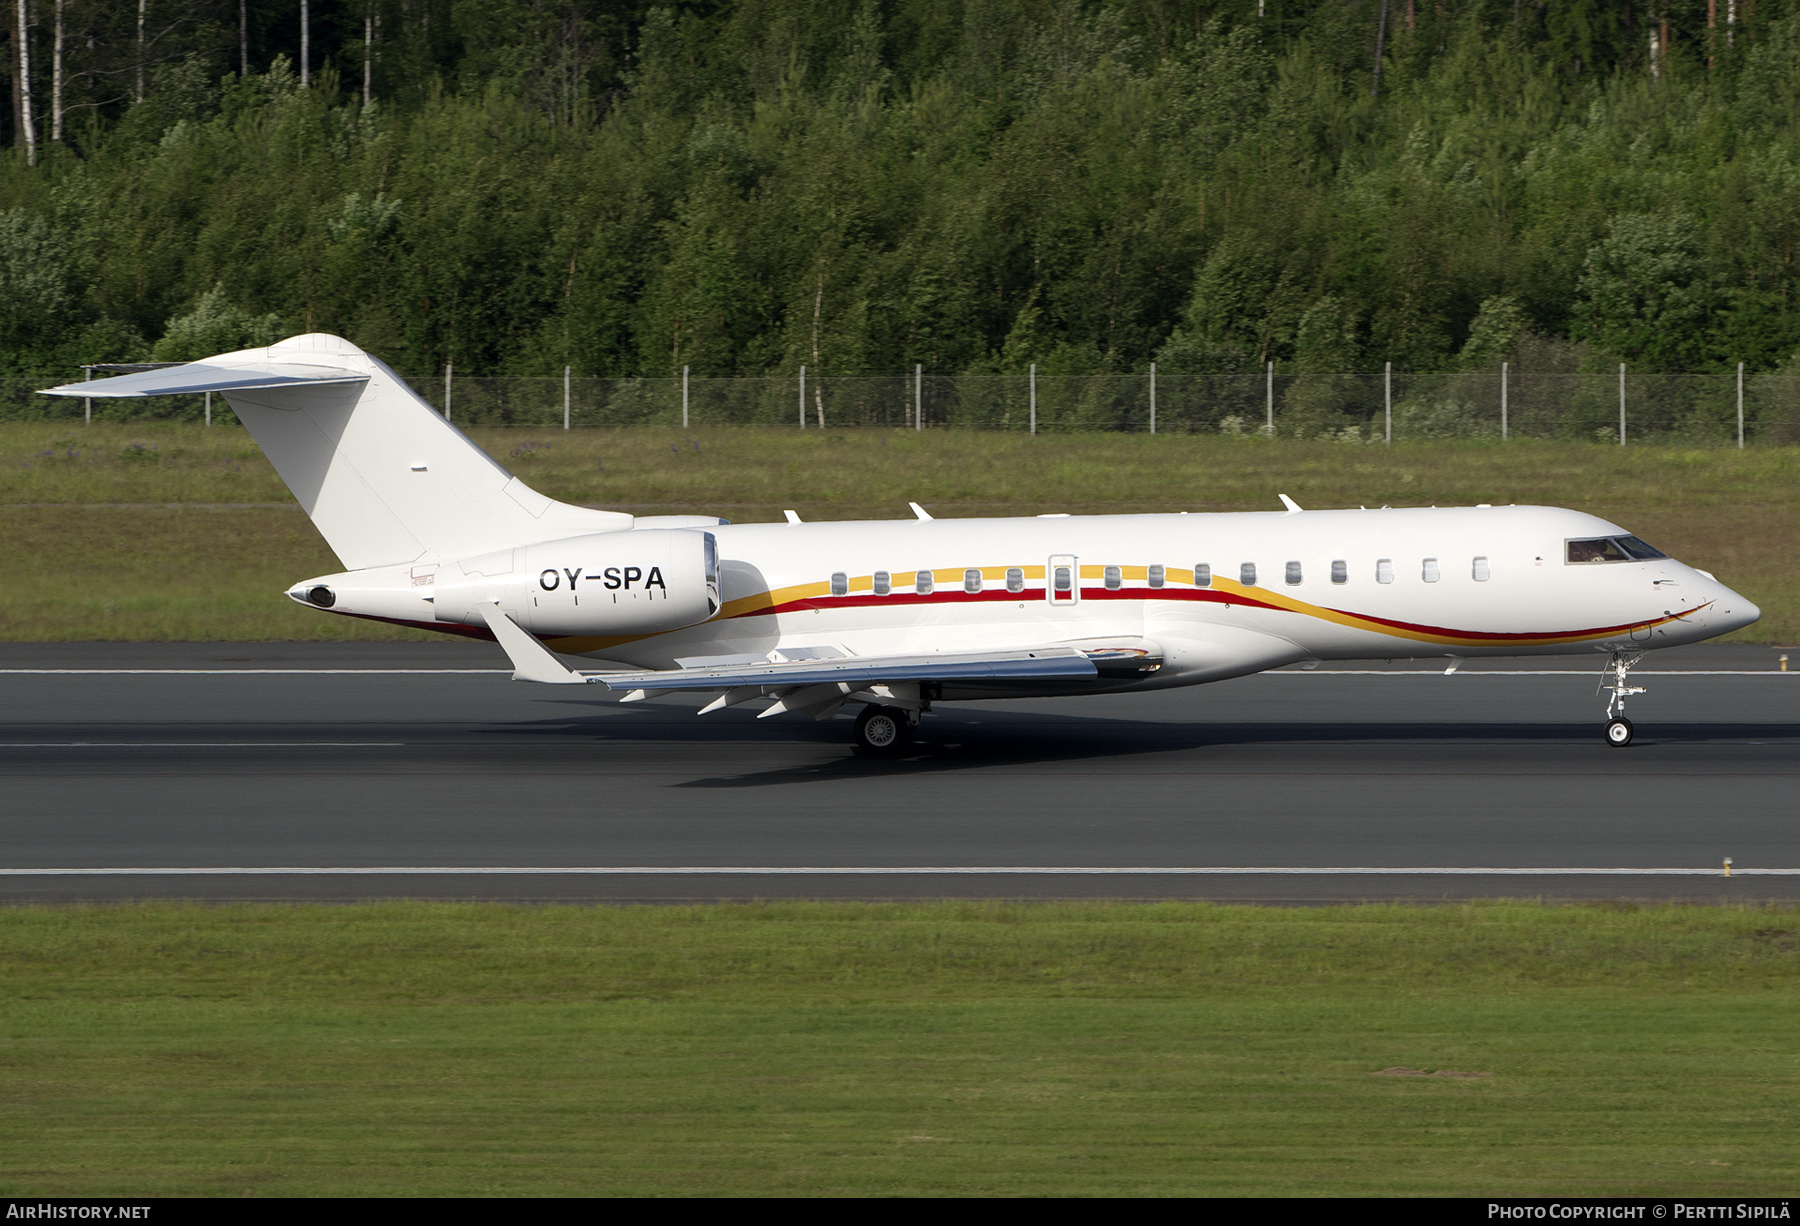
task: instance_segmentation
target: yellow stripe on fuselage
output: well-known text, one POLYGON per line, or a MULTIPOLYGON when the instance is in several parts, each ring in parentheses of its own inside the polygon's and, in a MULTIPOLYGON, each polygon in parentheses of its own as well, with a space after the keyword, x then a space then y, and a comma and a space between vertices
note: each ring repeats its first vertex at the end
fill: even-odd
MULTIPOLYGON (((1391 624, 1376 618, 1316 605, 1261 586, 1249 586, 1222 576, 1214 576, 1207 590, 1217 593, 1223 603, 1231 604, 1232 598, 1352 629, 1439 646, 1553 645, 1609 637, 1624 627, 1496 638, 1441 628, 1391 624)), ((727 601, 713 621, 755 616, 799 601, 830 597, 830 582, 810 582, 767 591, 727 601)), ((1047 568, 1040 565, 1021 567, 943 568, 929 570, 934 586, 945 585, 945 603, 954 603, 966 569, 979 569, 983 580, 1004 581, 1008 569, 1023 570, 1026 580, 1044 580, 1047 568)), ((656 637, 655 633, 629 636, 560 638, 545 640, 552 649, 565 654, 585 654, 656 637)), ((848 578, 849 594, 873 593, 873 572, 848 578)), ((1165 578, 1166 586, 1196 588, 1190 571, 1174 571, 1165 578)), ((1124 579, 1148 581, 1148 566, 1120 566, 1124 579)), ((1081 579, 1104 579, 1104 566, 1080 566, 1081 579)), ((1672 615, 1642 623, 1650 627, 1678 619, 1672 615)), ((919 572, 901 570, 890 574, 915 575, 919 572)))

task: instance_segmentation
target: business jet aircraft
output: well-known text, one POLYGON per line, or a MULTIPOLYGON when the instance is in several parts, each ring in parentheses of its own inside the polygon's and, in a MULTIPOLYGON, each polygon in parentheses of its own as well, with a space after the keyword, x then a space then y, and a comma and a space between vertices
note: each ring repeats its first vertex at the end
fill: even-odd
POLYGON ((638 517, 555 502, 508 474, 378 360, 338 337, 315 334, 171 368, 48 389, 51 395, 102 398, 221 392, 347 569, 294 584, 288 596, 318 610, 498 641, 522 682, 600 685, 632 701, 670 692, 699 696, 701 714, 750 701, 824 720, 855 704, 857 747, 870 754, 898 751, 934 701, 1135 691, 1195 685, 1301 662, 1443 655, 1451 671, 1466 657, 1606 653, 1606 743, 1630 744, 1628 672, 1644 650, 1700 641, 1755 622, 1760 610, 1708 574, 1667 557, 1621 527, 1579 511, 1529 506, 1306 511, 1282 494, 1285 512, 1068 516, 937 521, 915 503, 911 520, 735 525, 712 517, 638 517), (557 655, 595 658, 598 671, 573 672, 557 655))

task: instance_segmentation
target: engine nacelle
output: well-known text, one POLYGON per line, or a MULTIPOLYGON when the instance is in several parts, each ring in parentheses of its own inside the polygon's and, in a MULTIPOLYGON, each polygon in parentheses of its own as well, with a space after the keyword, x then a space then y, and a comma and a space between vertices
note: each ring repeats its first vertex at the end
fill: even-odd
POLYGON ((696 624, 716 615, 721 604, 716 544, 711 533, 681 529, 654 529, 595 534, 524 546, 445 565, 438 569, 432 595, 436 620, 482 626, 477 605, 494 602, 524 628, 540 634, 610 636, 657 633, 696 624))

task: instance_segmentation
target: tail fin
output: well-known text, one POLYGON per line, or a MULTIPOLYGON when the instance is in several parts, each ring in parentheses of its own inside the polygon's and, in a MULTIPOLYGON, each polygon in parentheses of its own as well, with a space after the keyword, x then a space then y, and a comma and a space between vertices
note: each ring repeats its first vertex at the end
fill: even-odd
POLYGON ((536 492, 495 463, 384 364, 337 336, 309 333, 262 349, 225 354, 181 366, 48 389, 46 394, 99 398, 221 391, 346 569, 475 556, 528 543, 631 528, 632 516, 562 504, 536 492))

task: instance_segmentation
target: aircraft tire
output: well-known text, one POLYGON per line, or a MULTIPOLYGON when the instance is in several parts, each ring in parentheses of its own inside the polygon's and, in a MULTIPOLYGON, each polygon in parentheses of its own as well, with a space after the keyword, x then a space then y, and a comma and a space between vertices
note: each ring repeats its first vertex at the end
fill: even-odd
POLYGON ((1633 726, 1629 720, 1621 716, 1609 721, 1605 726, 1604 737, 1608 745, 1620 749, 1631 744, 1634 734, 1633 726))
POLYGON ((900 708, 871 704, 864 707, 857 717, 854 726, 855 746, 858 752, 870 756, 890 756, 903 750, 911 741, 915 725, 911 714, 900 708))

